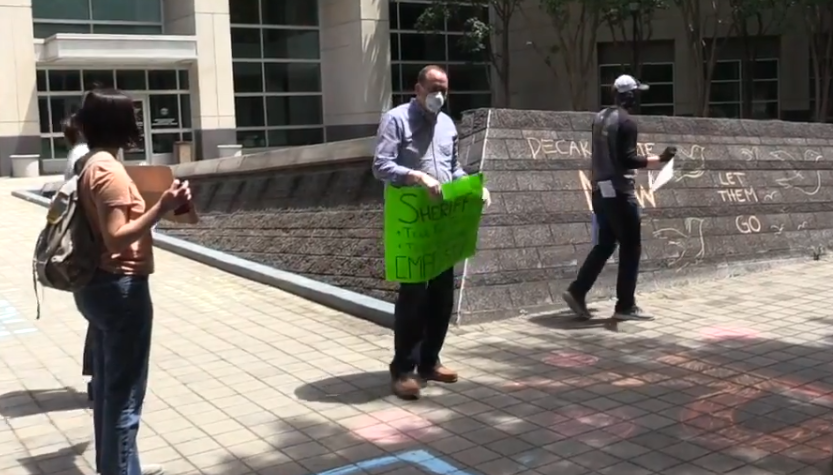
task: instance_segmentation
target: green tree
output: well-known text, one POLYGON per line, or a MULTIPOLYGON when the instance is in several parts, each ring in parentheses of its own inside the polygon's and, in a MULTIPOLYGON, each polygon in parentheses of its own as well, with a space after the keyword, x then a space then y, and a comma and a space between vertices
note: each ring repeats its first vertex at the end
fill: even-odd
POLYGON ((759 57, 759 50, 762 38, 768 35, 783 24, 790 7, 794 2, 790 0, 729 0, 732 21, 741 44, 743 53, 741 72, 742 83, 741 112, 741 118, 753 118, 755 64, 759 57))
MULTIPOLYGON (((604 18, 604 22, 610 31, 614 44, 626 44, 635 40, 639 43, 652 40, 653 32, 653 21, 656 12, 667 8, 668 0, 610 0, 604 18), (636 18, 636 27, 634 30, 634 13, 636 18), (636 13, 631 9, 636 6, 636 13)), ((633 74, 639 75, 641 60, 637 57, 631 59, 631 70, 633 74)))
POLYGON ((587 79, 595 65, 595 51, 597 47, 598 32, 610 10, 610 0, 584 0, 580 1, 564 0, 539 0, 541 9, 549 18, 556 36, 556 43, 547 47, 542 47, 533 41, 528 42, 542 57, 545 63, 557 77, 558 71, 556 60, 560 62, 566 72, 570 91, 571 105, 573 110, 587 110, 588 89, 591 83, 587 79))
POLYGON ((813 77, 814 92, 815 97, 813 115, 814 121, 823 122, 828 121, 828 106, 830 99, 831 79, 833 71, 833 30, 830 25, 833 20, 833 0, 798 0, 794 2, 800 7, 802 24, 810 39, 811 73, 813 77))
MULTIPOLYGON (((422 13, 417 22, 417 28, 426 32, 440 32, 447 21, 455 17, 462 21, 465 26, 464 34, 459 38, 459 46, 476 57, 480 57, 494 69, 501 87, 499 97, 495 105, 502 107, 510 107, 511 83, 511 75, 509 51, 509 30, 511 22, 523 0, 433 0, 429 7, 422 13), (485 12, 485 15, 476 14, 461 18, 463 12, 485 12)), ((487 80, 491 83, 491 69, 487 74, 487 80)))
POLYGON ((709 101, 711 82, 719 52, 725 44, 726 40, 733 35, 736 26, 734 22, 724 19, 722 15, 721 4, 720 0, 670 0, 672 5, 676 7, 682 16, 685 29, 685 39, 695 65, 695 70, 702 73, 693 75, 695 84, 695 116, 709 116, 709 101))

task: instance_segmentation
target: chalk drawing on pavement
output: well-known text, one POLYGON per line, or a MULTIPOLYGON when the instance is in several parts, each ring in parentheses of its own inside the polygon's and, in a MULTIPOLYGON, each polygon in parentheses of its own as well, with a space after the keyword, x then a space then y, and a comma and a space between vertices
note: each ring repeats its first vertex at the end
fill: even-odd
POLYGON ((350 475, 356 473, 362 473, 384 467, 402 463, 416 466, 424 471, 438 475, 471 475, 464 471, 436 457, 424 450, 416 450, 372 459, 322 472, 315 475, 350 475))
POLYGON ((0 338, 37 332, 37 329, 31 325, 27 319, 23 318, 19 311, 12 305, 8 301, 0 300, 0 338))

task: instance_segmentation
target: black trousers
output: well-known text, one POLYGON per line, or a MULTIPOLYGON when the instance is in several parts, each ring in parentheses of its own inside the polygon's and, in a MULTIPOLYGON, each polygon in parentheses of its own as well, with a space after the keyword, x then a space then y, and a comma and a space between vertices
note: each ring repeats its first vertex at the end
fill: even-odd
POLYGON ((94 376, 94 364, 93 360, 94 350, 94 332, 92 326, 88 324, 83 353, 82 374, 84 376, 94 376))
POLYGON ((576 296, 583 297, 589 292, 609 259, 619 244, 619 264, 617 280, 617 311, 629 310, 635 306, 635 293, 638 277, 641 254, 641 215, 639 205, 634 195, 618 195, 614 198, 603 198, 597 190, 593 195, 593 208, 597 221, 597 241, 579 271, 577 278, 570 286, 569 290, 576 296))
POLYGON ((392 376, 396 377, 412 373, 416 367, 421 372, 430 372, 440 363, 439 355, 445 340, 453 308, 454 294, 454 271, 452 267, 427 283, 413 284, 401 284, 395 307, 394 339, 395 353, 390 369, 392 376), (419 352, 415 351, 419 344, 419 352))

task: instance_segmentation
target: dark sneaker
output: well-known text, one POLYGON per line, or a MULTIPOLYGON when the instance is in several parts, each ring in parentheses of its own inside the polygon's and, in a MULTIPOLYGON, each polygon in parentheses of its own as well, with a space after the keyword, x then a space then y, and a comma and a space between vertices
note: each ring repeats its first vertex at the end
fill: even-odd
POLYGON ((650 321, 654 320, 654 317, 645 313, 639 306, 634 306, 629 309, 625 310, 616 310, 612 318, 616 320, 627 321, 650 321))
POLYGON ((590 319, 592 315, 587 307, 586 302, 584 297, 578 297, 569 290, 567 290, 562 293, 562 298, 572 311, 581 319, 590 319))
POLYGON ((421 390, 420 384, 416 377, 412 374, 392 378, 392 391, 398 398, 409 400, 419 399, 421 390))
POLYGON ((426 381, 435 381, 445 383, 454 383, 458 381, 458 373, 441 365, 439 365, 430 371, 419 371, 420 377, 426 381))

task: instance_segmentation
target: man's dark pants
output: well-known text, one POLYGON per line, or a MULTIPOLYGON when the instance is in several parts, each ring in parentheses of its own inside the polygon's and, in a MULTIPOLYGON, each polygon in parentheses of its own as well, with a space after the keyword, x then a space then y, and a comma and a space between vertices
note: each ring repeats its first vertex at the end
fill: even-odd
POLYGON ((616 311, 627 311, 635 306, 635 291, 638 277, 641 252, 641 226, 640 207, 634 195, 618 195, 614 198, 603 198, 597 189, 593 194, 593 208, 597 221, 597 236, 596 243, 581 268, 576 279, 571 285, 569 289, 574 296, 583 298, 591 289, 609 258, 613 255, 618 242, 619 248, 619 262, 617 282, 617 298, 616 311))
POLYGON ((439 355, 444 343, 453 309, 454 293, 454 272, 452 267, 427 283, 411 284, 401 284, 395 307, 394 337, 395 355, 390 367, 392 376, 397 377, 408 375, 416 368, 422 373, 431 373, 439 363, 439 355), (419 352, 414 351, 419 344, 419 352))

